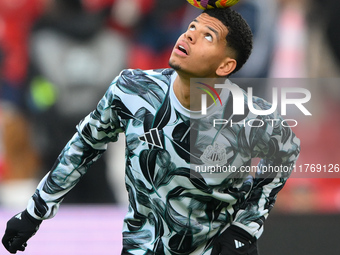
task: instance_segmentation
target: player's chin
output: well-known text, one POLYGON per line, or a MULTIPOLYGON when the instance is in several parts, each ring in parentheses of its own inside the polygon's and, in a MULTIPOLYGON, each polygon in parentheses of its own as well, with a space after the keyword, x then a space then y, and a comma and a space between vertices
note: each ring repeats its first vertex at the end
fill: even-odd
POLYGON ((173 69, 177 71, 181 70, 181 65, 175 61, 171 58, 170 59, 168 63, 169 66, 173 69))

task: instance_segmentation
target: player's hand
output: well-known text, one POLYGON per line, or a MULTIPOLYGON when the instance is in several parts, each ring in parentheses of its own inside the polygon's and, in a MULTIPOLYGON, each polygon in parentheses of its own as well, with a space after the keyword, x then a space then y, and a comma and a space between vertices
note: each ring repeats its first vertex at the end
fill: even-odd
POLYGON ((4 235, 2 239, 2 242, 5 247, 10 253, 14 254, 18 251, 24 251, 27 244, 27 240, 33 236, 39 228, 42 221, 34 218, 25 210, 11 218, 7 223, 7 227, 4 235))
POLYGON ((213 245, 213 247, 211 255, 258 255, 257 251, 256 238, 252 236, 244 230, 236 226, 232 225, 226 229, 216 240, 213 245))

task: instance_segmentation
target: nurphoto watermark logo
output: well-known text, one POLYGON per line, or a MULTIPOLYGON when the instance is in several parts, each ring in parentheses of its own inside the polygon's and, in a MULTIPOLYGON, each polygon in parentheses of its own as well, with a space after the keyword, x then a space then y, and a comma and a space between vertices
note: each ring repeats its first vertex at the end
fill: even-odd
MULTIPOLYGON (((260 170, 268 175, 277 174, 284 176, 290 175, 294 178, 340 178, 340 163, 338 159, 332 156, 337 149, 335 141, 329 151, 320 152, 320 157, 309 156, 305 146, 302 150, 305 157, 296 162, 291 161, 287 164, 270 164, 266 162, 259 161, 263 156, 262 152, 267 152, 271 155, 279 150, 287 150, 298 147, 301 139, 301 144, 305 143, 302 139, 308 137, 311 147, 318 147, 323 136, 328 137, 329 141, 336 136, 330 131, 320 133, 321 127, 334 125, 330 130, 336 130, 336 126, 339 120, 336 109, 339 101, 339 78, 232 78, 230 79, 191 79, 190 88, 190 123, 188 123, 188 130, 182 133, 190 135, 190 149, 182 147, 182 150, 189 150, 192 173, 193 178, 202 178, 213 184, 225 179, 232 180, 245 178, 249 174, 253 175, 260 170), (288 145, 280 149, 277 141, 269 136, 281 135, 288 145), (296 137, 290 136, 293 132, 297 132, 296 137)), ((197 185, 202 183, 197 181, 197 185)))
MULTIPOLYGON (((260 135, 266 132, 274 132, 280 127, 286 128, 296 127, 304 118, 312 115, 310 102, 312 98, 311 93, 301 81, 266 79, 192 79, 190 86, 190 105, 192 112, 190 120, 190 153, 192 157, 191 167, 197 175, 215 179, 223 178, 227 175, 231 179, 243 178, 249 174, 254 174, 259 166, 252 166, 252 162, 248 156, 252 154, 253 144, 257 144, 256 151, 268 143, 266 135, 260 135)), ((288 165, 280 165, 261 170, 269 174, 279 172, 284 176, 290 173, 292 166, 288 165)), ((269 148, 274 149, 275 145, 271 144, 269 148)))
MULTIPOLYGON (((312 114, 306 105, 311 99, 311 93, 308 89, 301 87, 294 87, 290 86, 284 87, 276 87, 266 88, 271 96, 270 99, 265 98, 267 104, 261 106, 255 103, 253 89, 253 87, 240 88, 237 84, 233 83, 228 80, 222 80, 200 79, 192 82, 194 87, 202 92, 200 96, 201 100, 201 115, 208 115, 208 108, 212 106, 208 104, 208 100, 215 105, 225 106, 228 103, 228 107, 232 107, 232 116, 245 116, 247 114, 252 113, 254 116, 259 115, 261 116, 270 115, 277 111, 283 118, 287 115, 287 108, 291 107, 296 114, 297 111, 303 114, 303 116, 312 116, 312 114), (220 92, 227 90, 228 98, 221 98, 220 92), (227 100, 233 100, 231 102, 227 100)), ((243 120, 240 122, 235 123, 232 119, 213 119, 212 125, 214 126, 227 124, 232 125, 239 124, 247 125, 251 127, 259 127, 268 124, 274 126, 278 120, 282 126, 290 127, 294 127, 298 125, 298 120, 290 118, 282 120, 269 118, 264 120, 256 119, 243 120)), ((197 95, 193 98, 197 99, 197 95)))

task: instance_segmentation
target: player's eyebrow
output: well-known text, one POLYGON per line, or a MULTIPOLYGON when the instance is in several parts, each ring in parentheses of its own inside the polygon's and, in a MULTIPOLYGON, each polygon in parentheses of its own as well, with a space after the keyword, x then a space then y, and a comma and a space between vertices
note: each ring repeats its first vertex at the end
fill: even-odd
MULTIPOLYGON (((220 37, 218 31, 217 31, 213 28, 209 26, 206 27, 213 32, 219 40, 220 37)), ((195 22, 199 23, 199 22, 196 18, 192 21, 195 22)))

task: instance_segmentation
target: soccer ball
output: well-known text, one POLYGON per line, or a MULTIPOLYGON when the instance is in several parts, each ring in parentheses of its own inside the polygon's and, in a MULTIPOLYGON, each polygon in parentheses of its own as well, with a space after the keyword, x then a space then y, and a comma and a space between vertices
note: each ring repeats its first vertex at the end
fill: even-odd
POLYGON ((188 2, 193 6, 205 10, 203 9, 221 8, 227 8, 232 6, 239 2, 239 0, 187 0, 187 2, 188 2))

